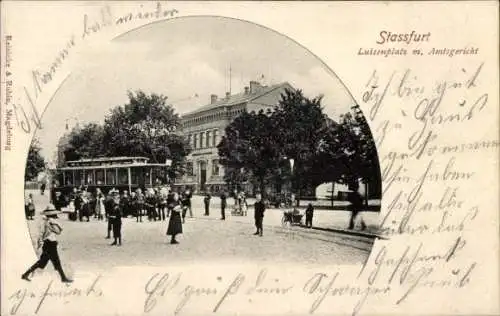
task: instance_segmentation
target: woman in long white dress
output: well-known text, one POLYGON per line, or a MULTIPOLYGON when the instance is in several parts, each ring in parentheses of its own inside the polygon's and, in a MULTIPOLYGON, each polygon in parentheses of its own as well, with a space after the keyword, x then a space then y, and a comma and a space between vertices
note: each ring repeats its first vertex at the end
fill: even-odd
POLYGON ((96 211, 98 219, 99 220, 103 220, 105 215, 105 199, 104 195, 100 190, 98 187, 96 194, 96 211))

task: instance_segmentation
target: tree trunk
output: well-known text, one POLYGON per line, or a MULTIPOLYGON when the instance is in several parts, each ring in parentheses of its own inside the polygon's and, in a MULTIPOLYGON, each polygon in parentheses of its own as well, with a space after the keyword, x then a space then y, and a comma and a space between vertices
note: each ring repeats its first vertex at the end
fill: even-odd
POLYGON ((365 206, 368 207, 368 202, 369 198, 368 191, 368 183, 366 182, 364 183, 365 187, 365 206))
POLYGON ((297 176, 297 178, 296 183, 297 181, 297 186, 296 203, 296 207, 299 207, 300 206, 301 192, 301 185, 300 181, 297 176))
POLYGON ((334 204, 334 193, 335 183, 336 182, 332 181, 331 194, 331 206, 333 210, 334 204))
POLYGON ((261 177, 259 179, 259 184, 260 192, 263 200, 266 196, 265 189, 264 179, 265 178, 261 177))

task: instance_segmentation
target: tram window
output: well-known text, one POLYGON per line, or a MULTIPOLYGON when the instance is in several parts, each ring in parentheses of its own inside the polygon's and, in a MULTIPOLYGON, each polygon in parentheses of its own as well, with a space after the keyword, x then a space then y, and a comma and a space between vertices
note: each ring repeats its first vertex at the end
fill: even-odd
POLYGON ((106 171, 106 184, 109 185, 115 185, 116 183, 116 174, 115 169, 110 169, 106 171))
POLYGON ((153 168, 152 178, 154 182, 153 184, 160 184, 162 179, 164 178, 165 170, 164 170, 161 168, 153 168))
POLYGON ((75 173, 75 184, 76 186, 80 186, 82 183, 82 175, 83 171, 76 170, 75 173))
POLYGON ((120 185, 124 185, 128 184, 128 170, 124 168, 119 168, 118 171, 118 182, 120 185))
POLYGON ((64 174, 65 181, 65 185, 69 186, 73 185, 73 175, 71 171, 66 171, 64 174))
POLYGON ((84 177, 85 183, 86 184, 94 184, 94 181, 93 170, 86 170, 85 173, 84 177))
POLYGON ((131 183, 136 185, 139 184, 139 169, 135 168, 131 168, 131 183))
POLYGON ((95 174, 96 176, 96 184, 100 185, 103 184, 104 184, 104 170, 96 170, 95 174))

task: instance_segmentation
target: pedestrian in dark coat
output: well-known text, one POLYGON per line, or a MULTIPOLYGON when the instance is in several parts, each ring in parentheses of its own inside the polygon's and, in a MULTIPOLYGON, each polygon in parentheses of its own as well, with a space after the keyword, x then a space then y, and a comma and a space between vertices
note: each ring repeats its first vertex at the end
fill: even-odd
POLYGON ((209 193, 207 192, 204 198, 205 213, 204 216, 209 216, 209 210, 211 197, 209 193))
POLYGON ((226 192, 222 192, 220 196, 221 202, 221 220, 225 220, 225 210, 227 203, 226 201, 227 197, 225 193, 226 192))
POLYGON ((56 191, 58 190, 57 186, 57 182, 54 180, 53 182, 52 180, 52 185, 50 189, 50 193, 49 197, 50 203, 54 204, 54 202, 56 198, 56 191))
MULTIPOLYGON (((182 219, 182 223, 185 223, 185 218, 187 213, 191 206, 191 203, 189 195, 184 192, 183 194, 179 194, 180 200, 181 209, 182 209, 181 213, 182 219)), ((172 194, 172 198, 173 200, 173 196, 172 194)))
POLYGON ((256 235, 263 236, 263 220, 265 209, 265 204, 262 200, 261 194, 257 194, 256 197, 256 201, 254 205, 254 214, 255 224, 257 231, 253 234, 256 235))
POLYGON ((62 282, 71 284, 72 280, 68 278, 63 271, 57 249, 58 242, 57 241, 57 235, 60 235, 62 231, 62 227, 57 220, 57 215, 61 212, 56 210, 54 205, 50 204, 42 213, 44 218, 40 233, 40 237, 38 239, 38 248, 42 248, 42 253, 38 261, 29 268, 21 277, 26 281, 30 281, 30 274, 39 268, 44 269, 49 261, 51 261, 55 270, 59 273, 62 282))
POLYGON ((156 198, 154 194, 154 191, 148 190, 146 193, 145 200, 145 204, 144 204, 147 211, 148 220, 150 221, 154 220, 155 221, 157 220, 156 209, 156 198))
POLYGON ((41 195, 45 195, 44 194, 46 188, 46 184, 44 181, 41 185, 40 189, 41 191, 41 195))
POLYGON ((129 215, 131 215, 130 204, 130 198, 126 189, 125 191, 124 189, 123 194, 120 198, 120 206, 124 217, 126 217, 129 215))
POLYGON ((80 194, 79 190, 75 196, 74 202, 75 208, 75 212, 77 212, 79 219, 79 221, 82 221, 83 219, 82 206, 83 201, 81 196, 81 192, 80 194))
POLYGON ((107 220, 107 234, 106 239, 110 239, 111 237, 111 233, 113 229, 113 225, 112 220, 110 216, 113 210, 114 204, 113 195, 112 197, 113 192, 114 191, 110 190, 107 195, 104 203, 105 209, 105 216, 107 220))
POLYGON ((35 206, 33 198, 33 195, 30 193, 27 198, 25 204, 25 211, 26 219, 29 220, 33 220, 33 217, 35 213, 35 206))
POLYGON ((138 208, 137 201, 137 197, 136 192, 132 191, 130 194, 130 199, 129 201, 130 209, 133 214, 136 218, 137 222, 139 222, 138 208))
MULTIPOLYGON (((350 185, 350 189, 353 191, 348 194, 349 201, 350 203, 349 208, 351 212, 351 215, 349 224, 348 229, 354 229, 355 224, 355 220, 359 213, 362 209, 363 205, 363 199, 360 193, 359 192, 359 183, 356 181, 350 185)), ((365 224, 363 219, 361 219, 361 228, 362 230, 366 229, 366 224, 365 224)))
POLYGON ((116 190, 113 194, 112 202, 110 202, 111 209, 109 212, 109 219, 111 223, 112 227, 114 240, 111 245, 121 246, 122 242, 121 238, 122 216, 122 211, 120 207, 120 201, 119 194, 116 190))
POLYGON ((175 237, 179 234, 182 234, 182 225, 181 214, 182 210, 180 201, 178 193, 174 192, 172 196, 172 199, 168 206, 171 211, 170 217, 167 230, 167 236, 171 236, 171 244, 179 244, 175 237))
POLYGON ((60 191, 56 191, 53 205, 55 206, 56 210, 61 211, 62 208, 66 206, 66 201, 64 197, 61 193, 60 191))
POLYGON ((193 213, 191 203, 192 194, 189 188, 184 192, 184 197, 185 199, 184 204, 189 212, 189 214, 191 218, 193 217, 193 213))
POLYGON ((306 221, 305 223, 307 228, 312 228, 312 222, 314 210, 314 208, 311 203, 309 203, 306 209, 305 213, 306 217, 306 221))

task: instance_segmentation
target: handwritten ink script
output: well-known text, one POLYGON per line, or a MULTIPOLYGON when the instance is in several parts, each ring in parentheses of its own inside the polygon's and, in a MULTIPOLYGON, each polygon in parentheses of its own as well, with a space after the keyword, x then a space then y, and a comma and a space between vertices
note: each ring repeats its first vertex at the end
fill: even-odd
POLYGON ((212 302, 210 306, 211 312, 226 311, 223 307, 231 301, 236 302, 257 300, 257 297, 272 297, 278 301, 286 301, 298 294, 307 303, 303 312, 310 314, 319 313, 332 304, 331 300, 339 300, 347 297, 354 298, 352 315, 358 314, 370 297, 387 297, 395 292, 394 304, 399 304, 406 300, 418 289, 431 288, 443 288, 447 287, 462 288, 468 284, 476 263, 472 262, 467 267, 454 269, 444 280, 436 272, 433 276, 434 269, 427 263, 452 262, 465 245, 465 241, 457 239, 443 253, 424 253, 420 244, 414 248, 409 247, 401 254, 394 255, 390 250, 384 247, 375 256, 375 266, 370 269, 363 268, 361 273, 369 282, 339 281, 340 272, 336 271, 322 272, 317 272, 302 280, 286 279, 278 279, 264 268, 255 276, 239 273, 227 280, 217 276, 217 284, 204 287, 193 284, 185 284, 182 280, 182 274, 157 273, 153 274, 144 287, 146 297, 144 301, 144 313, 151 313, 158 310, 165 311, 165 303, 175 306, 174 313, 179 314, 190 305, 196 305, 200 298, 210 298, 212 302), (400 287, 405 287, 405 291, 394 291, 396 283, 400 287))
POLYGON ((82 288, 72 285, 67 287, 60 284, 56 284, 52 279, 41 291, 36 291, 25 288, 19 289, 9 296, 10 310, 10 314, 13 315, 38 314, 43 310, 43 306, 53 303, 67 304, 79 298, 99 298, 103 296, 103 290, 100 283, 102 276, 98 275, 87 287, 82 288), (28 310, 28 308, 34 306, 34 310, 28 310))
MULTIPOLYGON (((382 215, 380 233, 388 237, 408 236, 413 242, 400 249, 383 246, 372 254, 363 267, 358 278, 371 284, 385 284, 391 288, 395 286, 403 290, 395 302, 397 306, 404 303, 419 289, 465 288, 470 284, 480 260, 466 257, 476 243, 469 238, 481 215, 481 202, 470 195, 481 176, 478 165, 471 163, 475 156, 482 157, 488 152, 494 155, 499 145, 499 139, 481 132, 477 137, 470 133, 465 137, 459 137, 488 119, 489 112, 495 105, 491 104, 489 92, 486 87, 484 74, 487 64, 479 60, 433 74, 423 73, 417 69, 405 68, 382 73, 374 69, 367 78, 365 88, 361 95, 365 113, 371 122, 374 136, 379 149, 384 201, 386 206, 382 215)), ((418 34, 414 32, 399 36, 386 33, 380 34, 380 46, 396 42, 410 46, 418 34)), ((462 53, 478 54, 477 49, 464 49, 462 53)), ((419 38, 427 42, 431 37, 430 33, 419 38)), ((424 55, 420 49, 418 55, 424 55)))
POLYGON ((481 74, 485 63, 480 63, 470 69, 458 69, 455 79, 439 79, 429 86, 422 85, 413 70, 409 69, 398 72, 394 71, 384 83, 376 71, 372 73, 366 85, 367 89, 363 95, 363 101, 369 106, 368 111, 369 117, 376 126, 375 135, 379 147, 383 147, 389 134, 410 135, 399 142, 406 142, 402 151, 391 151, 380 157, 383 186, 383 196, 388 202, 388 210, 382 222, 382 231, 387 234, 415 234, 465 231, 469 224, 474 221, 479 212, 478 206, 463 199, 462 184, 476 180, 476 172, 470 164, 462 165, 459 155, 466 151, 473 151, 492 149, 498 147, 498 139, 479 139, 472 143, 442 144, 446 141, 440 139, 440 134, 443 130, 460 129, 466 124, 483 119, 487 113, 489 94, 480 88, 481 74), (385 119, 377 126, 383 111, 399 114, 400 120, 394 121, 385 119), (409 162, 418 163, 421 168, 407 168, 409 162), (439 183, 442 192, 427 189, 439 183), (431 223, 424 218, 433 219, 431 223), (389 102, 392 108, 386 108, 389 102), (431 212, 438 217, 430 216, 431 212))
MULTIPOLYGON (((39 97, 45 90, 47 85, 56 80, 62 84, 66 78, 58 78, 59 73, 65 62, 70 56, 76 47, 96 34, 106 29, 121 27, 133 22, 144 23, 175 17, 179 12, 175 9, 168 9, 164 8, 161 2, 153 2, 146 4, 141 4, 136 12, 131 12, 117 16, 109 5, 102 7, 97 15, 84 14, 82 18, 82 31, 73 35, 66 41, 51 63, 45 69, 33 69, 31 72, 31 84, 22 87, 22 97, 18 97, 19 101, 11 104, 7 108, 7 113, 14 113, 17 125, 24 133, 31 133, 34 128, 41 129, 42 127, 41 116, 36 106, 39 97)), ((9 133, 11 129, 10 120, 8 120, 9 124, 6 131, 9 133)), ((15 57, 9 61, 15 62, 15 57)))
POLYGON ((428 288, 463 288, 469 283, 471 275, 477 262, 468 263, 466 267, 453 269, 450 274, 444 277, 435 272, 434 268, 427 264, 438 264, 444 262, 453 262, 457 255, 467 243, 459 237, 449 245, 442 253, 425 253, 421 244, 414 247, 408 247, 400 254, 394 254, 387 247, 383 247, 375 256, 375 266, 369 269, 363 268, 361 274, 366 278, 367 282, 339 281, 340 272, 336 271, 314 273, 309 277, 302 280, 287 279, 283 280, 277 278, 264 269, 255 276, 240 273, 227 280, 217 276, 217 282, 215 286, 202 287, 194 284, 183 284, 182 274, 156 273, 147 281, 144 289, 146 296, 144 303, 144 312, 149 313, 160 308, 164 312, 164 303, 169 302, 175 306, 174 314, 179 314, 191 304, 195 304, 200 297, 211 298, 211 312, 215 313, 224 309, 224 305, 229 301, 235 302, 256 300, 258 296, 270 297, 283 302, 298 294, 308 303, 304 312, 310 314, 321 313, 323 306, 331 306, 331 300, 338 300, 346 297, 354 298, 352 315, 358 314, 370 297, 387 297, 395 292, 394 304, 400 304, 411 296, 416 290, 428 288), (406 288, 403 291, 394 291, 395 285, 406 288))
POLYGON ((379 287, 375 286, 361 286, 338 282, 339 271, 329 274, 322 272, 315 273, 308 278, 300 281, 289 279, 279 279, 272 275, 264 268, 255 277, 240 273, 227 280, 217 276, 217 286, 203 287, 192 284, 183 285, 181 274, 155 273, 147 282, 145 288, 146 298, 144 302, 144 313, 150 313, 166 302, 172 302, 175 306, 174 314, 179 314, 190 304, 196 304, 197 298, 208 297, 212 299, 211 312, 215 313, 219 311, 228 312, 224 308, 229 301, 251 301, 259 297, 273 297, 278 300, 285 301, 298 294, 311 303, 308 309, 304 313, 314 314, 329 297, 340 298, 344 296, 356 297, 358 301, 354 311, 354 315, 359 311, 369 296, 389 294, 390 286, 379 287))

